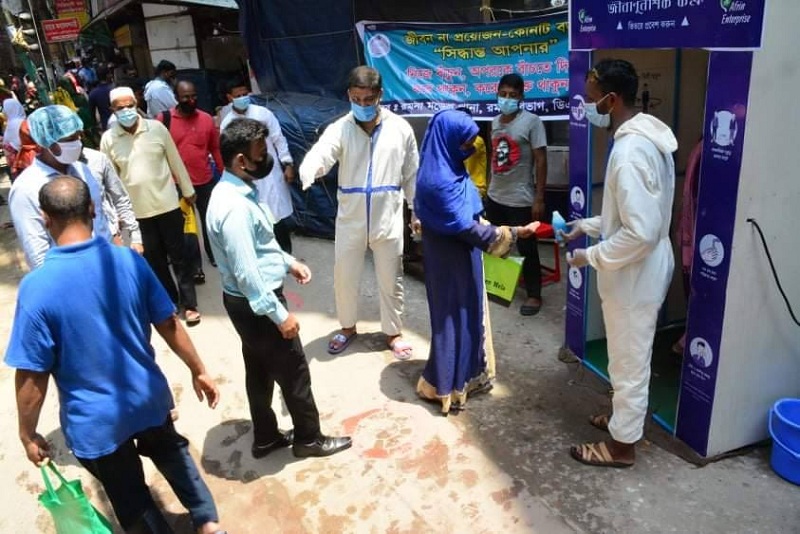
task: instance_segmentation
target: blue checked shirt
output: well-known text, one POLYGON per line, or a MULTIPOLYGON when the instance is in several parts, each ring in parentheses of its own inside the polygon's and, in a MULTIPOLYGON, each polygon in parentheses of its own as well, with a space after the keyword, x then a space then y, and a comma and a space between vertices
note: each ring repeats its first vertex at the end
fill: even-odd
POLYGON ((266 205, 258 203, 256 188, 225 170, 219 183, 215 186, 210 199, 206 219, 209 240, 222 278, 223 291, 228 295, 246 298, 255 314, 267 316, 278 326, 288 318, 288 312, 275 295, 274 290, 281 287, 290 267, 295 261, 294 257, 282 251, 275 238, 273 230, 274 218, 266 205))

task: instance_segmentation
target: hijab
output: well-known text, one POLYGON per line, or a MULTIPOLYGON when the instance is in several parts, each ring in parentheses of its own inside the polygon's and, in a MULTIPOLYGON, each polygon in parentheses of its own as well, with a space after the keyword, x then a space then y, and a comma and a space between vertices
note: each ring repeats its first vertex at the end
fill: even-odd
POLYGON ((466 170, 464 162, 471 154, 460 147, 478 134, 479 128, 469 114, 459 110, 444 110, 435 114, 429 124, 422 144, 415 196, 415 213, 422 223, 424 229, 430 229, 443 235, 454 235, 470 228, 476 219, 477 215, 483 210, 479 194, 466 170))
POLYGON ((3 136, 4 142, 12 146, 15 150, 19 151, 21 146, 20 134, 19 133, 21 124, 25 120, 26 116, 22 104, 13 98, 9 98, 2 102, 3 112, 6 116, 8 122, 3 136))

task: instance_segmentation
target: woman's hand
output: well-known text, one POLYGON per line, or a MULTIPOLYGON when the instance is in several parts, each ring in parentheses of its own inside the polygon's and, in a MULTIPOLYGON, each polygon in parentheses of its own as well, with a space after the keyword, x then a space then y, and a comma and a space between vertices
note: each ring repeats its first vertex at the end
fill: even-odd
POLYGON ((538 227, 542 224, 537 221, 536 222, 532 222, 525 226, 519 227, 517 229, 517 237, 522 239, 526 239, 534 236, 538 227))

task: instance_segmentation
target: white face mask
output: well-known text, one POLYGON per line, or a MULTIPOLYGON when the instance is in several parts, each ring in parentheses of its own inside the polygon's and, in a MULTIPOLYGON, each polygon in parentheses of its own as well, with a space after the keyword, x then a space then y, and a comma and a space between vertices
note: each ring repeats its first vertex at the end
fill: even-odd
POLYGON ((83 146, 81 140, 74 140, 76 141, 62 142, 57 143, 61 150, 60 155, 53 154, 54 158, 60 163, 67 165, 74 163, 78 160, 81 154, 83 146))
POLYGON ((595 103, 584 103, 584 108, 586 119, 594 126, 602 128, 608 128, 611 123, 611 118, 610 114, 600 114, 597 110, 597 105, 605 99, 608 95, 608 94, 595 103))

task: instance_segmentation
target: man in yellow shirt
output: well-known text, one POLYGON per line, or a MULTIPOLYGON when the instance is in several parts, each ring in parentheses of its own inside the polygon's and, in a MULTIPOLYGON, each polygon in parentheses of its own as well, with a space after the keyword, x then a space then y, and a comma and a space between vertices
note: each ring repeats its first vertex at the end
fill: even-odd
POLYGON ((186 321, 189 326, 200 322, 193 272, 186 257, 183 232, 184 222, 173 177, 177 180, 183 198, 190 204, 194 202, 195 192, 188 174, 169 132, 160 122, 143 118, 136 111, 136 99, 132 89, 127 87, 118 87, 110 92, 111 107, 117 120, 102 136, 100 148, 112 161, 129 193, 142 235, 145 257, 174 302, 184 308, 186 321), (178 280, 177 289, 170 270, 170 260, 178 280))

